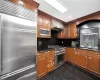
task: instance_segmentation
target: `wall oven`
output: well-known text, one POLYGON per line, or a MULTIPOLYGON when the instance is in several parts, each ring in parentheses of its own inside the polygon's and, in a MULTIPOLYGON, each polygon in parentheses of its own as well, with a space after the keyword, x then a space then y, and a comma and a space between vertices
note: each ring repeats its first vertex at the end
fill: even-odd
POLYGON ((41 28, 40 29, 40 36, 51 36, 51 31, 47 29, 41 28))

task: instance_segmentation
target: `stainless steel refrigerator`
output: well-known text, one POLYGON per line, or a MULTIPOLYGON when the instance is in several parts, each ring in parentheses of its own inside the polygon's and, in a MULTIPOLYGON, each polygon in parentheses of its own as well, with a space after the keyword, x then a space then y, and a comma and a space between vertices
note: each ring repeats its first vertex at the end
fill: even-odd
POLYGON ((5 2, 3 1, 0 6, 1 10, 0 8, 0 75, 2 80, 31 80, 30 77, 34 78, 33 80, 37 79, 36 78, 36 59, 37 45, 36 28, 37 28, 36 15, 37 13, 26 9, 23 7, 22 6, 13 4, 9 2, 5 2), (6 8, 1 8, 4 3, 6 4, 6 8), (9 9, 12 9, 10 8, 7 9, 8 6, 14 6, 12 10, 9 9), (15 14, 13 10, 17 11, 15 14), (11 11, 13 12, 13 14, 12 15, 11 11), (20 10, 17 9, 21 8, 20 9, 20 10), (27 15, 26 13, 27 11, 27 15), (9 11, 6 11, 7 10, 9 11), (30 15, 31 14, 33 15, 30 15))

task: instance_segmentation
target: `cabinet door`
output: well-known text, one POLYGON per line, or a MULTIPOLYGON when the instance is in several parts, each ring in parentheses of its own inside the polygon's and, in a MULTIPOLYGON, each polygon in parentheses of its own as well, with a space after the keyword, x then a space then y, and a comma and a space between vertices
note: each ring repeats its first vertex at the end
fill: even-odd
POLYGON ((64 32, 64 37, 67 38, 68 38, 68 26, 67 26, 63 29, 65 29, 64 32))
POLYGON ((86 68, 87 66, 87 56, 79 52, 77 55, 76 60, 77 58, 77 60, 76 64, 82 67, 86 68))
POLYGON ((64 31, 62 31, 58 33, 58 38, 63 38, 64 31))
POLYGON ((67 38, 67 27, 65 27, 62 31, 58 33, 58 38, 67 38))
POLYGON ((87 65, 88 69, 92 71, 100 74, 100 56, 96 55, 92 55, 94 56, 88 56, 87 65))
POLYGON ((47 74, 47 65, 46 54, 44 53, 39 53, 37 56, 37 77, 39 78, 47 74))
POLYGON ((47 71, 49 72, 53 70, 54 70, 54 64, 55 66, 54 61, 54 51, 48 51, 47 56, 47 71))
POLYGON ((77 36, 77 30, 75 22, 73 23, 71 23, 70 26, 70 38, 76 38, 77 36))
POLYGON ((65 61, 69 61, 73 63, 74 61, 74 51, 73 53, 74 49, 75 48, 66 48, 65 61))
POLYGON ((68 25, 67 30, 67 38, 70 38, 70 25, 68 25))
POLYGON ((50 30, 51 28, 51 20, 49 18, 45 17, 44 16, 43 24, 45 29, 46 29, 50 30))
POLYGON ((40 28, 43 27, 38 25, 37 28, 37 37, 40 37, 40 28))
POLYGON ((67 38, 76 38, 77 36, 77 30, 76 23, 74 22, 70 23, 69 23, 67 27, 67 38))
POLYGON ((75 55, 74 62, 74 63, 82 67, 86 68, 87 66, 87 56, 85 50, 75 49, 74 54, 75 54, 74 57, 75 55))
POLYGON ((41 26, 42 28, 43 24, 43 16, 42 15, 38 15, 38 23, 37 21, 38 26, 41 26))

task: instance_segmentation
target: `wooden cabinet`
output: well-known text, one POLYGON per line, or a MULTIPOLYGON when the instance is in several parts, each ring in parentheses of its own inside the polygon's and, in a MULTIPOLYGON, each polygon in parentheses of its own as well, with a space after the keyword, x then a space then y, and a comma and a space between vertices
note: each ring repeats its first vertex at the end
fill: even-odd
POLYGON ((75 58, 74 63, 82 67, 86 68, 87 66, 87 56, 85 50, 75 49, 74 54, 75 54, 75 58))
POLYGON ((98 52, 85 50, 73 48, 66 48, 65 61, 68 61, 73 63, 88 70, 92 72, 96 73, 100 75, 100 53, 98 52))
POLYGON ((51 23, 51 19, 43 15, 39 14, 38 15, 37 28, 37 37, 40 38, 51 38, 51 35, 49 36, 44 35, 40 35, 41 29, 43 29, 49 31, 50 31, 51 34, 51 23))
POLYGON ((47 56, 47 71, 49 72, 53 71, 55 67, 54 58, 54 51, 52 50, 53 51, 48 51, 47 56))
POLYGON ((55 69, 54 56, 54 50, 49 50, 51 51, 43 52, 39 52, 37 55, 37 77, 38 79, 44 76, 49 72, 53 71, 55 69))
POLYGON ((51 22, 50 18, 46 17, 44 17, 43 21, 43 25, 45 29, 51 30, 51 22))
POLYGON ((58 38, 64 38, 64 30, 58 33, 58 38))
POLYGON ((88 63, 87 61, 87 68, 91 71, 96 72, 94 73, 99 73, 100 75, 100 56, 96 55, 89 55, 87 59, 88 63))
POLYGON ((87 57, 85 53, 85 51, 79 49, 71 48, 67 48, 66 51, 66 56, 65 54, 66 58, 65 56, 65 61, 69 61, 73 63, 82 67, 87 67, 87 57))
POLYGON ((36 25, 43 27, 43 16, 42 15, 38 15, 38 23, 37 21, 38 24, 36 25))
POLYGON ((69 61, 73 63, 74 61, 74 51, 73 53, 74 49, 75 48, 66 48, 65 61, 69 61))
POLYGON ((68 38, 66 37, 67 33, 67 27, 65 27, 62 31, 58 33, 58 38, 68 38))
POLYGON ((77 27, 75 22, 71 22, 73 23, 69 23, 67 26, 67 36, 65 37, 70 38, 77 38, 77 27))
POLYGON ((73 23, 70 23, 65 27, 63 31, 62 31, 58 34, 58 38, 71 38, 69 39, 73 38, 77 38, 77 27, 75 22, 71 22, 73 23))
POLYGON ((46 53, 44 52, 40 52, 39 54, 38 52, 37 59, 37 78, 40 78, 47 74, 47 62, 46 58, 47 60, 46 53))

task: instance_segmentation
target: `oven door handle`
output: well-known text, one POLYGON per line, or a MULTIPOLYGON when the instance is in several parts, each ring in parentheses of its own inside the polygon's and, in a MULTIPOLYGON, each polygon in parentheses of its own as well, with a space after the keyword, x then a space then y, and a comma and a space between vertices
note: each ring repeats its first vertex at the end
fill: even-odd
POLYGON ((56 55, 60 55, 65 53, 58 53, 60 54, 54 54, 56 55))

